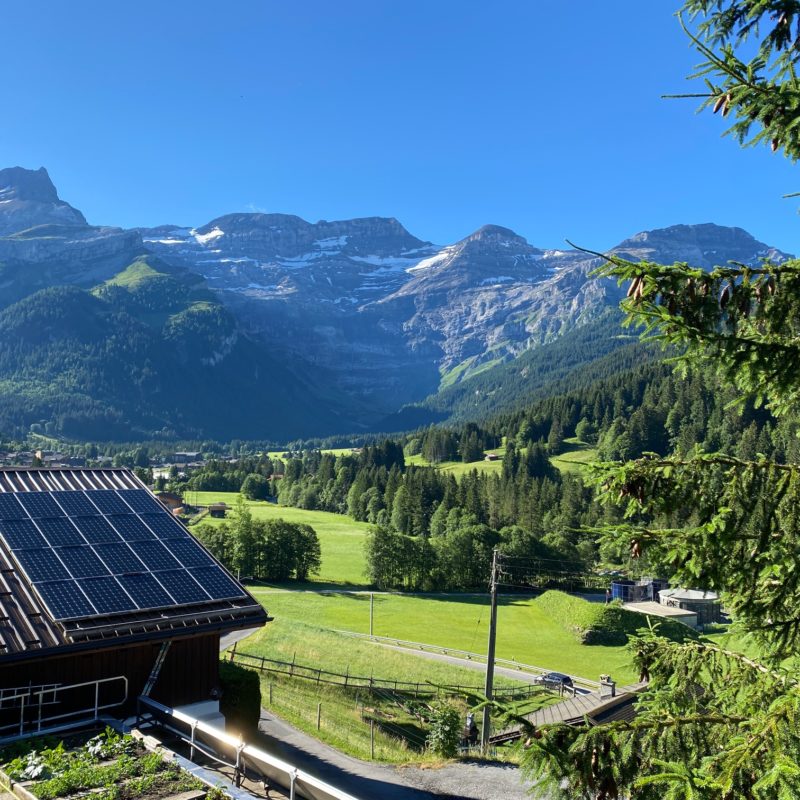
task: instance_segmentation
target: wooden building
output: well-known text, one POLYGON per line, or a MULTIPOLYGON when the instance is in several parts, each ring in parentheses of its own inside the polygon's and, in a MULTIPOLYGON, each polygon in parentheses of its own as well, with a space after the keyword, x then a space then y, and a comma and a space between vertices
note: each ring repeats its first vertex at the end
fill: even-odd
POLYGON ((219 697, 219 636, 264 625, 269 619, 263 608, 190 534, 128 469, 95 470, 0 469, 0 737, 36 725, 67 721, 87 710, 123 717, 135 711, 139 695, 146 691, 153 699, 171 707, 203 702, 219 697))

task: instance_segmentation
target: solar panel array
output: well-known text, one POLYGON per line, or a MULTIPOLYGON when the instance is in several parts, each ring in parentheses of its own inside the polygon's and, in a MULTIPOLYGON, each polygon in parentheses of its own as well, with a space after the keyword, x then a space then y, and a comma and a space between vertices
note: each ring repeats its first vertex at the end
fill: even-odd
POLYGON ((185 605, 247 597, 240 586, 196 543, 182 524, 177 521, 144 489, 0 493, 0 533, 18 565, 56 620, 67 620, 170 608, 185 605))

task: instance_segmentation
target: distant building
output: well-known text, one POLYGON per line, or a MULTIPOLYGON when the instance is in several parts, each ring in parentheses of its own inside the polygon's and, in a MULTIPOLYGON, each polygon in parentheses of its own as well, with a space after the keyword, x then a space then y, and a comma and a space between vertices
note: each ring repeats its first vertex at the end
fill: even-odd
POLYGON ((488 462, 501 460, 500 459, 498 454, 494 453, 487 453, 484 460, 488 462))
POLYGON ((228 509, 228 505, 224 502, 215 503, 209 504, 208 509, 210 516, 216 518, 224 518, 228 509))
POLYGON ((612 599, 618 599, 625 603, 652 602, 658 602, 660 591, 667 587, 667 580, 647 577, 636 581, 625 579, 615 579, 611 585, 611 593, 612 599))
POLYGON ((187 451, 185 452, 176 452, 170 457, 170 461, 175 464, 187 464, 199 461, 202 459, 202 452, 191 452, 187 451))
POLYGON ((717 593, 707 591, 677 588, 663 589, 660 593, 660 604, 670 608, 696 613, 699 626, 719 622, 721 618, 721 604, 717 593))
POLYGON ((181 496, 177 494, 169 492, 160 492, 156 494, 157 499, 168 509, 173 512, 177 509, 183 507, 184 502, 181 496))

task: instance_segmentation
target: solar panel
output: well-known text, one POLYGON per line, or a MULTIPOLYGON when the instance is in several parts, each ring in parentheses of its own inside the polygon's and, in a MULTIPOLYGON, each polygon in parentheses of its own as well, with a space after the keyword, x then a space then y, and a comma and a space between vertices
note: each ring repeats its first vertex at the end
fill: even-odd
POLYGON ((131 509, 129 508, 114 490, 94 490, 86 493, 89 498, 100 511, 104 514, 120 514, 129 513, 131 509))
POLYGON ((170 553, 168 549, 159 541, 137 542, 134 548, 136 554, 145 564, 152 571, 166 570, 179 568, 181 565, 170 553))
POLYGON ((47 547, 47 543, 37 529, 33 522, 29 520, 15 519, 17 520, 4 520, 0 521, 0 532, 5 540, 9 548, 13 550, 18 549, 27 549, 47 547))
POLYGON ((163 513, 164 507, 159 501, 154 498, 146 491, 142 489, 136 489, 132 490, 118 490, 118 493, 132 510, 139 514, 152 513, 163 513))
POLYGON ((64 513, 49 493, 41 492, 23 492, 16 495, 20 502, 33 518, 43 518, 64 516, 64 513))
POLYGON ((37 525, 51 547, 58 547, 74 545, 82 545, 86 542, 74 525, 67 519, 63 517, 58 518, 42 519, 37 521, 37 525))
POLYGON ((77 579, 108 575, 109 571, 89 546, 80 546, 78 547, 64 547, 59 549, 57 553, 72 576, 77 579))
POLYGON ((118 575, 126 573, 135 573, 147 571, 145 565, 136 557, 131 549, 125 544, 123 542, 106 544, 96 545, 94 549, 97 554, 108 567, 114 575, 118 575))
POLYGON ((63 509, 68 516, 90 516, 98 514, 97 508, 93 505, 82 491, 54 491, 51 495, 63 509))
POLYGON ((204 567, 192 570, 191 574, 212 598, 216 600, 231 599, 244 596, 244 593, 237 583, 227 576, 220 567, 215 565, 211 567, 204 567))
POLYGON ((107 519, 125 541, 138 541, 155 540, 156 536, 138 517, 132 514, 126 514, 124 515, 116 515, 107 517, 107 519))
POLYGON ((163 539, 185 538, 188 534, 187 530, 183 525, 172 518, 165 511, 158 514, 141 514, 140 517, 155 534, 158 538, 163 539))
POLYGON ((107 521, 104 517, 80 517, 73 519, 74 523, 87 541, 91 544, 114 542, 121 542, 120 537, 107 521))
POLYGON ((9 519, 23 519, 28 517, 23 508, 17 500, 15 494, 7 493, 0 493, 0 519, 6 520, 9 519))
POLYGON ((174 605, 174 601, 164 590, 151 574, 122 575, 118 579, 125 590, 134 600, 140 609, 155 608, 174 605))
POLYGON ((209 596, 191 576, 188 571, 181 569, 162 572, 158 573, 158 579, 178 603, 186 603, 203 602, 209 600, 209 596))
POLYGON ((59 580, 59 581, 34 583, 34 586, 52 613, 55 619, 75 618, 94 615, 95 610, 74 580, 59 580))
POLYGON ((246 597, 246 593, 237 584, 149 492, 142 489, 95 490, 76 491, 0 493, 0 535, 27 579, 35 588, 55 619, 68 620, 97 615, 110 615, 141 610, 169 609, 175 605, 199 604, 246 597))
POLYGON ((199 546, 187 534, 184 540, 169 540, 167 546, 171 552, 184 567, 190 567, 215 566, 214 560, 199 546))
POLYGON ((100 614, 110 614, 136 610, 137 606, 130 597, 126 594, 117 580, 112 577, 97 577, 87 579, 81 582, 82 589, 100 614))
POLYGON ((54 558, 53 552, 49 547, 40 549, 20 550, 14 551, 14 555, 32 582, 50 581, 69 578, 70 576, 60 561, 54 558))

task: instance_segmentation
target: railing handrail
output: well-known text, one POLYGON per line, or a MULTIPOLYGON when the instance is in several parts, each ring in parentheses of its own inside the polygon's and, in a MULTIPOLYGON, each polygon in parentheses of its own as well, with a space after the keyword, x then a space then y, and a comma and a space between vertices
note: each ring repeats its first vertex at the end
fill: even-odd
POLYGON ((27 692, 5 700, 16 699, 20 700, 19 708, 20 712, 19 721, 11 724, 0 726, 0 732, 17 729, 19 737, 25 735, 26 726, 38 733, 43 731, 43 726, 73 717, 85 716, 95 721, 100 717, 99 712, 122 705, 127 701, 129 692, 129 680, 124 674, 73 684, 61 684, 51 688, 44 687, 37 692, 27 692), (43 714, 42 710, 45 705, 52 705, 58 701, 57 695, 90 686, 94 686, 94 702, 89 706, 61 714, 43 714), (122 699, 109 703, 100 704, 100 686, 115 681, 122 681, 123 693, 122 699), (25 716, 26 709, 38 708, 36 719, 26 721, 25 716), (38 702, 34 701, 27 705, 25 700, 33 697, 39 697, 38 702), (50 695, 53 699, 45 702, 45 695, 50 695))
POLYGON ((333 786, 296 767, 290 763, 259 749, 244 743, 242 739, 180 711, 166 706, 148 697, 140 696, 139 703, 156 716, 165 717, 189 727, 193 743, 196 733, 202 733, 207 738, 231 748, 236 755, 236 767, 237 771, 244 755, 248 764, 259 762, 280 775, 280 779, 294 798, 296 790, 315 800, 361 800, 355 796, 333 786))
POLYGON ((64 684, 37 684, 25 687, 18 687, 0 688, 0 702, 17 699, 23 696, 29 696, 35 693, 34 690, 54 691, 64 684), (11 692, 15 694, 6 694, 11 692))

